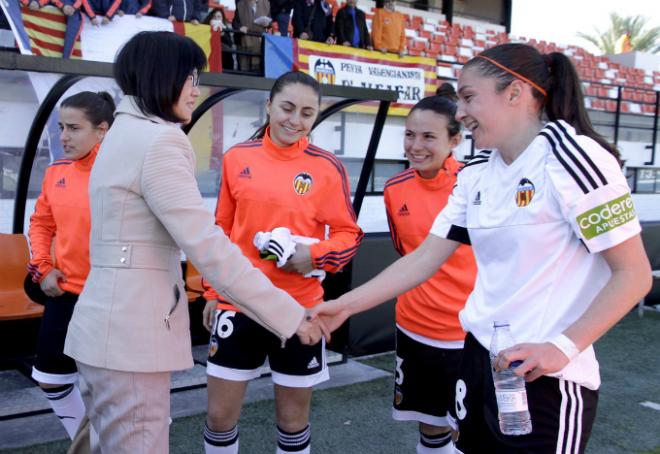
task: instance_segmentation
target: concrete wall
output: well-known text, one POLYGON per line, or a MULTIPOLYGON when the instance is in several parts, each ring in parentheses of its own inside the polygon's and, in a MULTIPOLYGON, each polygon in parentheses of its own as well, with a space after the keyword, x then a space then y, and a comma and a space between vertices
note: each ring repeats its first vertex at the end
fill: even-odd
POLYGON ((651 53, 645 52, 634 51, 620 54, 615 54, 605 55, 612 61, 630 67, 644 69, 648 71, 660 71, 660 55, 656 55, 651 53))

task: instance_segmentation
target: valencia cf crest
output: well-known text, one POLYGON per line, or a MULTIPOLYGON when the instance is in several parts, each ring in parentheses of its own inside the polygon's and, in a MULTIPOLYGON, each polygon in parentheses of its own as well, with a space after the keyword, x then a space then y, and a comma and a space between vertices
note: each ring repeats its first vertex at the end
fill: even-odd
POLYGON ((528 178, 524 178, 520 180, 516 193, 516 203, 518 207, 524 207, 530 204, 534 195, 535 191, 535 186, 528 178))
POLYGON ((218 344, 217 340, 212 338, 210 343, 209 346, 209 356, 214 356, 218 349, 218 344))
POLYGON ((308 173, 302 172, 297 175, 294 179, 293 184, 294 189, 299 195, 303 195, 307 193, 311 189, 313 182, 312 176, 308 173))
POLYGON ((314 65, 313 71, 316 78, 319 83, 323 84, 327 84, 331 85, 335 83, 336 73, 334 67, 330 61, 326 59, 318 59, 314 65))
POLYGON ((396 386, 395 389, 395 405, 397 405, 397 406, 401 404, 403 399, 403 394, 398 386, 396 386))

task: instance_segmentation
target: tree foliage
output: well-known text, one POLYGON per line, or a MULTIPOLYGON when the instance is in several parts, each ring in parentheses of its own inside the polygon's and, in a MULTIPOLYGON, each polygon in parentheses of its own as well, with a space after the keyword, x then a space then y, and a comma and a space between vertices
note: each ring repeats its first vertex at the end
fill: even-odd
POLYGON ((645 29, 649 19, 641 16, 631 16, 623 17, 613 11, 610 15, 610 24, 608 29, 602 32, 594 27, 595 33, 590 34, 578 32, 577 36, 590 42, 596 46, 605 54, 612 54, 616 53, 616 44, 624 35, 628 35, 632 50, 653 53, 655 54, 660 52, 660 26, 645 29))

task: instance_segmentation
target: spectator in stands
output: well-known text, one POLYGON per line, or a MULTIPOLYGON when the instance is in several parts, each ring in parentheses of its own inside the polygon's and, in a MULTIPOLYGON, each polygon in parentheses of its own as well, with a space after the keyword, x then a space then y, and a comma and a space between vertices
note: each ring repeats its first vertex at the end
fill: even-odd
POLYGON ((85 13, 90 19, 93 25, 98 26, 102 24, 104 25, 110 22, 118 11, 121 4, 122 0, 82 0, 83 9, 85 13))
POLYGON ((235 48, 233 36, 233 32, 231 26, 226 19, 224 8, 213 8, 202 22, 205 24, 210 25, 213 30, 221 32, 222 60, 222 66, 223 70, 231 70, 235 69, 234 57, 235 53, 235 48))
POLYGON ((374 49, 384 52, 391 52, 403 57, 406 53, 405 16, 395 10, 395 1, 391 0, 387 0, 384 4, 384 8, 380 8, 376 9, 372 24, 372 40, 374 49))
MULTIPOLYGON (((254 266, 262 270, 275 285, 294 297, 302 307, 310 308, 323 302, 322 280, 326 272, 338 272, 353 259, 363 235, 352 208, 346 171, 335 155, 310 144, 308 137, 320 111, 321 96, 319 82, 303 72, 289 72, 279 77, 272 87, 266 106, 268 121, 246 142, 235 146, 223 156, 222 181, 216 213, 216 224, 238 245, 254 266)), ((234 454, 238 452, 239 438, 237 425, 248 381, 259 376, 264 361, 268 358, 274 384, 278 440, 277 453, 309 454, 311 433, 309 417, 313 386, 329 379, 323 344, 304 346, 294 338, 285 343, 248 318, 225 297, 221 297, 211 288, 203 295, 209 300, 204 310, 204 324, 212 333, 207 364, 209 405, 204 436, 206 454, 234 454)), ((270 300, 254 300, 255 305, 270 306, 270 300)))
POLYGON ((37 10, 47 5, 51 4, 61 9, 64 15, 71 16, 78 10, 80 6, 80 2, 76 0, 20 0, 20 3, 24 6, 28 6, 32 10, 37 10))
POLYGON ((194 152, 180 125, 190 122, 199 93, 199 73, 206 65, 205 53, 192 39, 169 32, 141 32, 130 39, 119 52, 114 67, 116 82, 126 96, 118 106, 113 126, 106 135, 91 175, 89 188, 91 220, 90 245, 90 273, 69 325, 64 352, 74 359, 86 386, 83 396, 92 425, 99 437, 100 453, 168 454, 169 450, 170 380, 172 371, 193 367, 187 298, 181 274, 181 247, 190 261, 218 291, 283 341, 297 333, 303 343, 317 343, 322 332, 318 323, 306 320, 304 308, 283 291, 274 287, 267 278, 250 263, 215 224, 213 216, 205 207, 195 179, 194 152))
POLYGON ((188 22, 195 24, 199 24, 208 9, 204 7, 202 0, 152 0, 151 14, 157 17, 166 18, 171 21, 188 22))
POLYGON ((271 16, 278 26, 278 31, 281 36, 288 36, 288 31, 291 18, 291 14, 294 4, 294 0, 273 0, 270 2, 271 8, 271 16))
POLYGON ((261 43, 263 38, 260 36, 248 35, 245 33, 258 34, 260 35, 266 32, 272 21, 270 14, 270 5, 269 0, 242 0, 237 4, 233 23, 233 28, 240 31, 243 35, 234 36, 237 43, 238 50, 244 52, 249 52, 257 55, 238 55, 239 68, 241 71, 258 72, 261 70, 261 43))
POLYGON ((356 48, 363 48, 372 49, 369 33, 367 26, 365 13, 357 7, 357 0, 347 0, 346 5, 338 11, 335 20, 335 31, 336 43, 346 46, 350 46, 356 48))
POLYGON ((38 383, 69 436, 72 440, 85 414, 85 407, 78 385, 78 371, 74 360, 64 353, 64 344, 68 326, 75 306, 89 272, 89 240, 90 218, 88 190, 89 176, 101 142, 113 121, 114 101, 107 92, 96 93, 85 91, 67 98, 60 105, 60 138, 64 152, 64 158, 54 162, 47 168, 28 231, 32 256, 28 267, 34 281, 38 282, 41 289, 47 296, 37 344, 37 351, 32 376, 38 383))
POLYGON ((569 57, 557 52, 542 54, 530 45, 512 43, 491 47, 465 63, 458 82, 459 99, 456 116, 471 132, 476 148, 483 150, 463 167, 447 205, 439 214, 425 240, 417 249, 394 263, 372 280, 335 300, 313 308, 315 312, 331 315, 326 324, 331 330, 353 313, 361 312, 418 285, 434 274, 460 243, 471 242, 478 267, 478 280, 459 318, 467 334, 458 373, 454 412, 460 431, 456 449, 464 453, 584 453, 596 414, 600 373, 592 344, 626 315, 652 287, 651 268, 640 235, 641 229, 626 180, 620 169, 617 150, 595 131, 585 110, 581 81, 569 57), (520 436, 503 436, 498 421, 498 405, 491 370, 509 370, 527 382, 526 395, 533 432, 520 436), (508 320, 517 345, 501 351, 492 359, 488 351, 495 321, 508 320))
POLYGON ((136 18, 140 18, 144 15, 148 13, 151 8, 152 4, 152 0, 122 0, 122 1, 118 15, 123 16, 124 14, 135 15, 136 18))
MULTIPOLYGON (((450 410, 454 405, 454 390, 465 337, 458 316, 474 286, 477 269, 471 247, 462 244, 430 279, 411 290, 398 296, 396 307, 396 351, 395 390, 393 404, 393 418, 400 421, 418 421, 420 436, 416 453, 447 454, 455 452, 451 437, 451 421, 450 410)), ((409 160, 411 168, 391 177, 385 185, 384 199, 390 231, 395 248, 402 256, 411 253, 423 242, 439 212, 446 206, 462 165, 453 157, 453 151, 462 139, 460 123, 456 119, 456 94, 452 85, 446 82, 438 90, 438 95, 424 98, 413 107, 406 120, 404 143, 405 156, 409 160)))
POLYGON ((332 5, 326 0, 295 0, 292 19, 293 25, 293 37, 305 40, 310 40, 330 44, 334 44, 333 31, 333 16, 332 5))

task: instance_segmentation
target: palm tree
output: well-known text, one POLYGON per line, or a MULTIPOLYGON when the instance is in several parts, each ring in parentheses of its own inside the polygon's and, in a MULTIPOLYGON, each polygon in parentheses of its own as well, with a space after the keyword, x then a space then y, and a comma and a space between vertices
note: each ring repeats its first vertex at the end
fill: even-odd
POLYGON ((632 50, 647 52, 657 54, 660 50, 660 25, 646 30, 643 30, 650 19, 640 16, 633 16, 623 17, 614 12, 610 13, 610 25, 608 29, 603 32, 595 28, 595 34, 589 34, 578 32, 577 36, 590 42, 600 49, 604 54, 612 54, 616 53, 617 42, 623 37, 627 35, 632 50))

